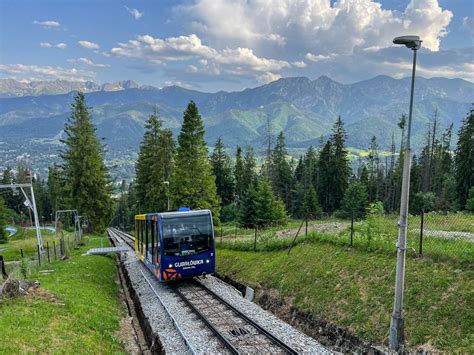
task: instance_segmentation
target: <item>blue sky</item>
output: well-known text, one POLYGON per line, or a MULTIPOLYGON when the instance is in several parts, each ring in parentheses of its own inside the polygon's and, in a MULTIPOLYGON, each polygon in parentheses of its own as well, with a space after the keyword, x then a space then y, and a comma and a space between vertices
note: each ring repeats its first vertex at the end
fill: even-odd
POLYGON ((419 74, 426 77, 458 77, 474 81, 473 41, 474 31, 474 0, 389 0, 385 1, 365 0, 291 0, 235 0, 142 1, 138 0, 122 1, 113 0, 77 1, 0 0, 0 77, 22 80, 91 80, 102 83, 131 79, 139 83, 161 87, 175 84, 204 91, 237 90, 263 84, 281 77, 302 76, 313 78, 325 75, 341 82, 352 82, 367 79, 380 74, 401 77, 410 75, 411 52, 407 49, 391 46, 391 39, 396 35, 419 34, 424 41, 419 57, 419 74))

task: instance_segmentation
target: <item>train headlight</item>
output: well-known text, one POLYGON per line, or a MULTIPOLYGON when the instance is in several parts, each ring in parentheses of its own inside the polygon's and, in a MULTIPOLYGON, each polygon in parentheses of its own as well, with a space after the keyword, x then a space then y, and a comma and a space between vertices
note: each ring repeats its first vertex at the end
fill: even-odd
POLYGON ((169 268, 172 268, 172 264, 169 264, 169 268))
POLYGON ((209 263, 211 261, 208 259, 206 259, 206 263, 209 263))

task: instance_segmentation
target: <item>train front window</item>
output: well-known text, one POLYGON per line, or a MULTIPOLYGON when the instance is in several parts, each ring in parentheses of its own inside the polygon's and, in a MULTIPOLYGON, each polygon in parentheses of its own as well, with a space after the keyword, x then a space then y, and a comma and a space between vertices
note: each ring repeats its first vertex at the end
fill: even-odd
POLYGON ((163 234, 164 254, 168 256, 179 256, 192 255, 213 249, 214 245, 211 220, 209 215, 181 215, 183 216, 166 217, 162 219, 163 223, 163 234))

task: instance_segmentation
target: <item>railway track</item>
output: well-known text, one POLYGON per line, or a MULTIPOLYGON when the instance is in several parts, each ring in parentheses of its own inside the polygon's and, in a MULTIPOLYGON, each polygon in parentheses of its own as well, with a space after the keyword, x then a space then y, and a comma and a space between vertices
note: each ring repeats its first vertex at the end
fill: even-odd
MULTIPOLYGON (((297 354, 297 351, 293 349, 289 346, 266 330, 214 292, 206 287, 197 280, 185 280, 172 284, 168 286, 181 300, 206 326, 219 341, 226 350, 232 354, 253 353, 266 354, 270 353, 275 354, 297 354)), ((188 345, 192 353, 195 353, 192 348, 191 344, 186 339, 186 337, 160 297, 159 293, 154 289, 148 277, 142 272, 143 277, 151 288, 171 318, 188 345)), ((109 228, 112 235, 128 244, 133 249, 134 247, 134 240, 132 236, 119 230, 114 228, 109 228)))

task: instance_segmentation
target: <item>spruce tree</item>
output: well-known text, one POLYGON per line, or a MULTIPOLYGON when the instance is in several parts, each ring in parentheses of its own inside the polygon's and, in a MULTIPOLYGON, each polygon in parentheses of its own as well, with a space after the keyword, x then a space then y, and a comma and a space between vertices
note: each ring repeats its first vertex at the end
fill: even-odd
POLYGON ((248 188, 251 184, 255 183, 257 178, 256 169, 256 160, 255 158, 253 149, 251 147, 247 147, 243 163, 243 171, 242 184, 244 189, 248 188))
POLYGON ((80 92, 75 97, 72 106, 72 113, 64 128, 66 139, 61 142, 65 144, 65 150, 60 155, 64 162, 63 167, 67 191, 70 197, 71 207, 78 210, 80 215, 87 216, 89 223, 89 229, 100 231, 104 229, 110 220, 112 212, 111 189, 109 184, 108 173, 105 165, 103 148, 96 136, 96 128, 92 122, 86 102, 84 94, 80 92))
POLYGON ((287 209, 289 209, 290 205, 291 176, 291 168, 286 158, 288 154, 286 149, 285 138, 283 132, 280 132, 277 138, 277 141, 271 156, 271 160, 272 168, 270 169, 272 173, 271 178, 272 187, 274 192, 280 199, 284 201, 287 209))
POLYGON ((239 210, 239 223, 241 227, 248 228, 253 228, 257 225, 256 218, 256 198, 257 194, 256 187, 256 183, 251 183, 247 188, 244 193, 240 203, 239 210))
POLYGON ((235 188, 235 192, 238 205, 242 199, 243 199, 245 191, 244 178, 244 162, 242 156, 242 149, 238 146, 237 145, 236 154, 236 158, 234 170, 235 188))
POLYGON ((308 216, 308 218, 312 219, 320 217, 322 214, 322 210, 320 206, 318 201, 316 192, 313 186, 311 186, 307 191, 304 198, 303 208, 304 214, 308 216))
POLYGON ((51 204, 51 208, 54 212, 63 209, 67 209, 70 205, 70 198, 68 195, 67 190, 65 186, 66 181, 61 166, 55 165, 48 168, 47 192, 49 200, 51 204))
POLYGON ((457 190, 457 197, 460 207, 464 208, 469 195, 469 191, 474 185, 474 107, 464 119, 458 135, 458 141, 455 156, 455 161, 456 173, 455 171, 457 190))
POLYGON ((341 117, 339 116, 333 128, 333 132, 331 139, 333 150, 331 162, 332 163, 331 188, 329 211, 333 211, 339 208, 346 189, 347 189, 351 172, 350 164, 348 156, 348 152, 345 146, 346 134, 341 117))
POLYGON ((175 200, 176 207, 183 206, 192 208, 211 209, 213 213, 214 220, 217 224, 219 220, 220 202, 216 190, 215 177, 212 173, 212 169, 208 157, 208 151, 204 136, 205 132, 202 120, 197 105, 191 100, 184 113, 182 127, 178 139, 178 144, 175 169, 172 189, 175 200))
POLYGON ((331 186, 333 178, 332 149, 331 141, 327 141, 321 150, 320 155, 318 162, 318 169, 319 173, 317 191, 319 195, 319 201, 324 211, 331 211, 331 196, 330 196, 332 188, 331 186))
POLYGON ((215 145, 214 150, 210 158, 210 160, 213 172, 216 178, 217 194, 221 197, 222 206, 230 204, 234 199, 234 181, 233 177, 231 161, 229 155, 225 152, 225 147, 220 137, 219 137, 215 145))
POLYGON ((261 228, 270 225, 277 225, 286 223, 287 218, 285 208, 283 202, 278 197, 274 196, 269 182, 265 177, 258 182, 255 200, 255 225, 261 228))
POLYGON ((143 140, 141 144, 137 161, 135 168, 136 174, 135 193, 140 212, 159 212, 168 210, 168 200, 172 183, 172 175, 174 166, 175 144, 172 133, 169 129, 162 129, 162 121, 156 112, 151 115, 145 124, 145 131, 143 140))

